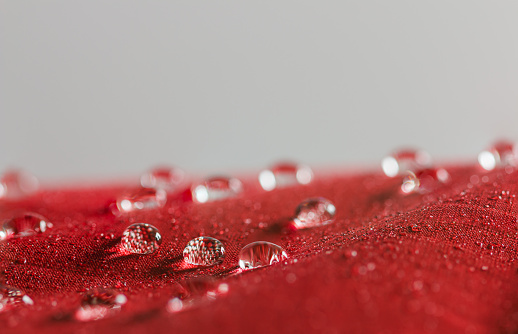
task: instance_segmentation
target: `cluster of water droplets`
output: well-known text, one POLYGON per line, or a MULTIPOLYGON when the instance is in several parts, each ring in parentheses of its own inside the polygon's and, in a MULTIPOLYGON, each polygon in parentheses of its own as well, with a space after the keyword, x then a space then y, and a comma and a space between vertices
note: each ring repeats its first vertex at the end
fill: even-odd
MULTIPOLYGON (((430 155, 420 150, 402 150, 393 153, 382 161, 383 172, 390 177, 402 177, 401 190, 405 193, 426 193, 450 181, 450 176, 446 169, 432 167, 430 155)), ((142 175, 140 179, 141 188, 122 194, 117 200, 116 205, 119 213, 134 213, 162 208, 166 205, 168 194, 180 191, 185 184, 186 177, 183 171, 174 167, 160 167, 151 170, 142 175)), ((73 317, 79 321, 93 321, 117 314, 127 301, 126 296, 114 290, 98 288, 85 292, 73 317)), ((280 188, 308 184, 313 181, 314 175, 311 169, 304 165, 289 163, 282 163, 262 171, 259 175, 258 181, 262 189, 269 191, 280 188)), ((332 223, 335 219, 336 207, 330 200, 320 197, 304 199, 295 209, 291 225, 298 229, 317 228, 332 223)), ((210 177, 200 182, 192 184, 189 189, 194 203, 203 203, 233 198, 242 194, 244 190, 243 184, 239 179, 231 177, 210 177)), ((279 245, 270 242, 258 240, 246 245, 239 251, 237 265, 243 270, 249 270, 281 263, 289 258, 285 249, 279 245)), ((208 236, 200 236, 189 241, 183 251, 183 260, 186 264, 203 267, 219 265, 225 261, 225 245, 218 239, 208 236)), ((128 226, 122 234, 121 245, 124 250, 134 254, 147 255, 156 252, 162 243, 162 236, 157 228, 147 223, 142 222, 128 226)), ((36 235, 47 231, 52 225, 46 218, 36 213, 27 212, 3 221, 0 230, 0 240, 36 235)), ((26 172, 7 172, 0 180, 0 199, 12 199, 34 194, 38 189, 38 181, 26 172)), ((487 171, 498 167, 517 166, 517 146, 509 142, 500 142, 479 154, 479 164, 487 171)), ((227 294, 229 287, 227 283, 221 283, 205 289, 202 297, 193 292, 189 298, 175 296, 166 304, 167 311, 174 313, 187 309, 196 301, 213 299, 217 296, 227 294)), ((22 291, 14 287, 0 286, 0 311, 6 310, 17 305, 33 305, 33 300, 22 291)))

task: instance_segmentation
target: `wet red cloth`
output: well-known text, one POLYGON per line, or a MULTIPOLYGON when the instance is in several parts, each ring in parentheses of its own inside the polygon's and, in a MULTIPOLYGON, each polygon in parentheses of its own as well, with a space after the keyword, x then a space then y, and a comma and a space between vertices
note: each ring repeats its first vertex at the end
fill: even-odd
POLYGON ((170 197, 165 208, 118 217, 111 213, 109 205, 124 187, 109 187, 47 190, 23 201, 0 203, 0 210, 4 217, 17 210, 33 211, 46 216, 53 224, 53 228, 37 236, 17 238, 0 243, 1 283, 23 289, 33 300, 35 305, 15 307, 0 313, 0 333, 36 332, 47 333, 328 333, 493 333, 518 331, 517 226, 517 194, 518 172, 502 170, 483 172, 475 166, 448 167, 452 181, 428 194, 402 194, 399 190, 401 178, 388 178, 381 173, 317 172, 312 184, 265 192, 261 190, 255 178, 244 179, 245 192, 238 198, 196 205, 183 193, 170 197), (128 300, 118 315, 91 322, 79 322, 72 317, 84 291, 97 287, 112 288, 125 294, 128 300), (327 198, 337 205, 336 221, 330 225, 303 230, 289 229, 288 222, 299 202, 316 195, 327 198), (247 243, 258 240, 272 241, 282 246, 289 255, 288 261, 264 268, 245 272, 238 271, 238 251, 247 243), (135 222, 148 222, 159 229, 164 239, 160 249, 152 255, 126 255, 119 246, 123 229, 135 222), (199 269, 183 264, 182 250, 190 239, 201 235, 215 237, 225 244, 226 256, 222 265, 199 269), (228 284, 228 292, 196 304, 184 311, 171 313, 166 310, 166 302, 174 296, 203 294, 206 285, 215 285, 228 284), (215 281, 207 283, 202 277, 212 277, 215 281))

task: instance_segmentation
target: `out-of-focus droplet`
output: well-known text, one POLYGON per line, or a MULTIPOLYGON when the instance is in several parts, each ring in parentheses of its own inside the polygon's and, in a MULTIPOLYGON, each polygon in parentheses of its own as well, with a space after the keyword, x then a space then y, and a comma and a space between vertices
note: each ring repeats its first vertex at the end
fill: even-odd
POLYGON ((134 192, 122 195, 117 201, 117 207, 120 212, 125 213, 136 212, 134 211, 156 209, 162 207, 166 204, 167 200, 167 196, 166 192, 162 189, 142 188, 134 192))
POLYGON ((308 228, 326 225, 330 223, 334 220, 336 209, 334 205, 328 200, 324 198, 311 198, 305 200, 299 204, 295 212, 295 216, 293 220, 294 226, 299 229, 308 228))
POLYGON ((123 236, 121 240, 121 243, 125 249, 132 253, 139 254, 150 254, 156 251, 159 247, 162 241, 162 238, 157 228, 149 224, 145 223, 138 223, 129 226, 123 233, 123 236))
POLYGON ((503 140, 497 142, 486 150, 481 152, 478 156, 478 161, 481 167, 487 170, 492 170, 498 167, 518 166, 518 145, 512 142, 503 140))
POLYGON ((31 236, 36 234, 45 232, 51 225, 47 219, 39 214, 26 212, 4 221, 1 226, 0 233, 0 240, 4 240, 17 237, 31 236))
POLYGON ((252 269, 271 265, 275 263, 280 262, 288 258, 287 253, 279 246, 275 244, 269 242, 261 241, 257 241, 259 242, 254 242, 247 245, 240 251, 239 258, 239 266, 243 269, 252 269))
POLYGON ((397 151, 386 157, 382 161, 382 167, 383 171, 386 175, 390 177, 394 177, 398 175, 403 175, 409 171, 415 172, 415 171, 429 167, 431 164, 431 157, 427 152, 420 150, 406 149, 397 151))
POLYGON ((414 172, 407 172, 407 176, 403 180, 402 184, 401 189, 404 193, 408 193, 415 192, 426 193, 432 191, 441 185, 448 182, 450 179, 450 175, 445 169, 441 168, 429 168, 414 172))
POLYGON ((235 178, 223 177, 213 177, 206 180, 200 184, 197 184, 192 187, 192 194, 193 200, 199 203, 203 203, 207 202, 220 200, 228 198, 234 197, 241 193, 243 189, 242 182, 235 178))
POLYGON ((214 238, 202 236, 191 240, 187 245, 183 251, 184 261, 189 264, 203 266, 210 266, 218 264, 222 262, 225 254, 225 250, 223 244, 218 240, 214 238))
POLYGON ((183 170, 173 167, 166 167, 164 166, 155 168, 145 173, 141 177, 141 183, 142 187, 147 188, 162 189, 168 192, 176 190, 179 185, 181 185, 185 178, 185 174, 183 170))
POLYGON ((17 199, 26 196, 34 194, 39 188, 39 183, 37 178, 31 174, 21 170, 11 170, 5 172, 0 178, 0 198, 13 199, 17 199))
POLYGON ((83 297, 80 306, 76 311, 74 315, 76 320, 84 322, 98 320, 117 314, 120 310, 122 305, 123 305, 128 301, 125 295, 110 289, 97 288, 86 292, 83 297))
POLYGON ((279 188, 291 186, 299 184, 307 184, 311 182, 313 178, 313 173, 310 167, 304 165, 300 165, 292 163, 279 163, 271 168, 263 171, 259 175, 259 181, 263 189, 267 191, 270 191, 276 188, 279 188))
POLYGON ((9 310, 10 308, 23 305, 33 305, 33 300, 21 290, 17 288, 10 286, 0 285, 0 312, 9 310))

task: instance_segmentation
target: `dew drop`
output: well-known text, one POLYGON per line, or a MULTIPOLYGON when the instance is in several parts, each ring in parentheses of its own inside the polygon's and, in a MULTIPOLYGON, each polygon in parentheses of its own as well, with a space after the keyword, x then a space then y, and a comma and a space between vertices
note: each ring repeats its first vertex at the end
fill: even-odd
POLYGON ((135 192, 122 195, 117 201, 117 207, 120 212, 127 213, 133 212, 141 210, 149 210, 158 208, 162 207, 166 204, 167 200, 167 195, 165 191, 161 189, 145 188, 141 188, 135 192))
POLYGON ((147 188, 162 189, 169 192, 177 189, 179 185, 181 185, 185 178, 185 172, 179 168, 162 166, 153 169, 143 174, 140 179, 142 187, 147 188))
POLYGON ((51 225, 47 219, 39 214, 26 212, 28 213, 22 214, 4 221, 1 227, 0 232, 0 240, 4 240, 12 238, 19 237, 31 236, 36 234, 45 232, 51 225))
POLYGON ((279 188, 291 186, 299 184, 307 184, 311 182, 313 178, 313 173, 310 167, 304 165, 300 165, 292 163, 279 163, 271 168, 263 171, 259 175, 259 181, 263 189, 267 191, 270 191, 276 188, 279 188))
POLYGON ((23 305, 33 305, 33 301, 26 293, 19 289, 11 286, 0 285, 0 312, 9 310, 10 308, 23 305))
POLYGON ((39 187, 39 183, 37 178, 31 174, 21 170, 9 170, 4 173, 0 178, 0 198, 16 199, 33 194, 37 191, 39 187))
POLYGON ((386 157, 382 161, 382 167, 383 171, 386 175, 390 177, 394 177, 398 175, 404 175, 406 172, 411 171, 415 172, 417 170, 428 167, 431 163, 431 157, 427 152, 420 150, 406 149, 397 151, 386 157))
POLYGON ((123 236, 121 240, 121 243, 125 249, 132 253, 139 254, 150 254, 156 251, 159 247, 162 241, 162 238, 157 228, 149 224, 143 223, 138 223, 129 226, 123 233, 123 236))
POLYGON ((411 192, 427 193, 432 191, 442 184, 446 183, 450 180, 450 176, 448 172, 444 169, 440 168, 428 168, 414 172, 408 172, 404 179, 402 184, 401 189, 404 193, 413 193, 411 192))
POLYGON ((76 311, 74 315, 76 320, 84 322, 98 320, 114 315, 120 312, 121 308, 127 301, 126 296, 113 290, 109 289, 96 288, 85 293, 82 298, 80 307, 76 311))
POLYGON ((243 188, 241 181, 235 178, 223 177, 213 177, 206 180, 200 184, 197 184, 192 187, 192 194, 193 200, 199 203, 203 203, 207 202, 220 200, 228 198, 235 197, 242 192, 243 188))
POLYGON ((202 236, 191 240, 187 245, 183 251, 184 261, 189 264, 203 266, 212 266, 218 264, 222 262, 225 254, 225 250, 223 244, 218 240, 214 238, 202 236))
POLYGON ((326 225, 333 222, 336 210, 335 206, 328 200, 324 198, 311 198, 305 200, 299 204, 295 212, 295 216, 293 220, 294 226, 299 229, 308 228, 326 225))
POLYGON ((486 170, 492 170, 498 167, 505 167, 514 166, 518 165, 518 147, 512 142, 503 140, 497 142, 490 147, 486 150, 482 151, 478 156, 478 161, 481 167, 486 170))
POLYGON ((240 251, 239 258, 239 266, 243 269, 253 269, 257 268, 271 265, 282 261, 288 258, 287 253, 279 246, 275 244, 269 242, 261 241, 257 241, 259 242, 254 242, 247 245, 240 251))

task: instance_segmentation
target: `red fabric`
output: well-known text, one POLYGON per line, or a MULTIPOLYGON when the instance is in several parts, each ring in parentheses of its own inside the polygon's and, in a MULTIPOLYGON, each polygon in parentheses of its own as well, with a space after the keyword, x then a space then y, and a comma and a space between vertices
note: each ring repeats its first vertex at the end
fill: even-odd
POLYGON ((238 198, 202 204, 193 203, 186 192, 170 197, 165 208, 116 217, 112 214, 109 205, 124 188, 116 187, 47 190, 23 201, 0 202, 1 215, 6 217, 16 210, 33 211, 45 216, 53 223, 53 228, 39 235, 13 239, 0 243, 1 283, 23 289, 33 300, 35 305, 15 307, 0 313, 0 333, 34 332, 51 333, 159 333, 340 333, 351 332, 394 333, 510 333, 518 331, 517 226, 517 191, 518 173, 504 170, 485 172, 474 166, 447 167, 452 181, 428 194, 402 194, 399 190, 401 178, 389 178, 380 173, 317 173, 312 184, 265 192, 261 190, 254 176, 243 180, 245 192, 238 198), (119 314, 98 321, 78 322, 72 317, 84 291, 96 287, 110 287, 125 294, 128 300, 119 314), (329 225, 303 230, 292 230, 288 223, 299 202, 315 196, 326 197, 337 206, 336 220, 329 225), (271 241, 282 246, 288 252, 288 261, 252 271, 238 272, 238 253, 245 244, 259 240, 271 241), (127 255, 119 246, 123 230, 134 222, 146 222, 158 227, 164 240, 156 253, 149 255, 127 255), (203 235, 219 239, 227 249, 222 265, 199 269, 183 264, 182 250, 190 239, 203 235), (177 313, 166 312, 166 301, 176 296, 203 294, 207 287, 222 282, 228 283, 228 292, 177 313))

